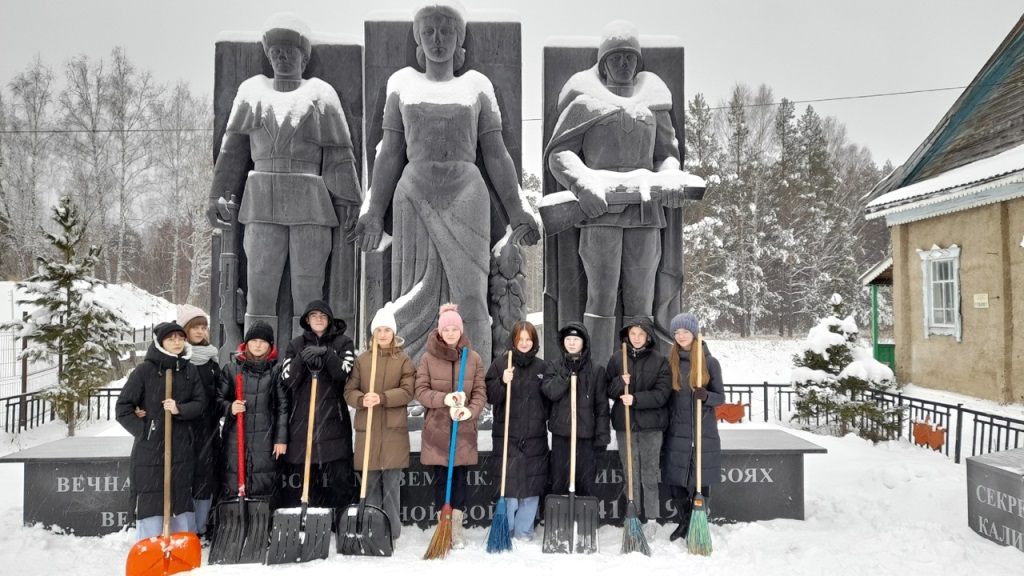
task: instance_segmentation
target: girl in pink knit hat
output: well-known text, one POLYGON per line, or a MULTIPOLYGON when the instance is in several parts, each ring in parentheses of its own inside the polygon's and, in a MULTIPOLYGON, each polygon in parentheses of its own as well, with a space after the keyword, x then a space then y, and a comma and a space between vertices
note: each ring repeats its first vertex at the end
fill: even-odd
POLYGON ((426 409, 421 439, 421 464, 434 467, 434 482, 435 508, 440 511, 445 503, 448 461, 453 420, 460 421, 453 467, 450 503, 453 510, 452 522, 453 526, 452 543, 454 548, 466 547, 462 525, 468 502, 467 470, 478 462, 477 442, 478 418, 487 401, 483 362, 479 354, 470 348, 470 344, 463 331, 463 322, 456 305, 451 303, 440 306, 438 328, 428 336, 426 348, 418 366, 415 385, 415 397, 426 409), (467 355, 462 392, 457 392, 462 350, 467 348, 467 355))

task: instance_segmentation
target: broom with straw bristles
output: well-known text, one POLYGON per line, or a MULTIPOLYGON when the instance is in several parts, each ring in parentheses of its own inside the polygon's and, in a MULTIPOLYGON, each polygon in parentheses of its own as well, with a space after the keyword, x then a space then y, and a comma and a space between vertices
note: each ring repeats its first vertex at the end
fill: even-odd
MULTIPOLYGON (((439 523, 424 555, 424 559, 444 559, 452 547, 452 507, 450 502, 452 479, 456 451, 459 420, 453 420, 452 426, 448 464, 445 502, 440 513, 439 523)), ((467 348, 463 348, 461 355, 461 361, 457 391, 462 393, 467 357, 467 348)))
MULTIPOLYGON (((695 464, 696 468, 696 485, 688 533, 686 538, 688 551, 692 554, 707 556, 712 553, 712 545, 709 527, 707 508, 700 490, 702 485, 702 449, 702 422, 703 416, 702 403, 701 399, 696 399, 696 422, 695 426, 696 454, 695 464)), ((694 351, 691 355, 695 362, 695 367, 698 378, 702 378, 704 356, 702 342, 702 337, 698 332, 695 343, 694 351)))
MULTIPOLYGON (((633 495, 633 477, 631 437, 630 406, 624 404, 627 465, 628 498, 621 553, 626 554, 632 552, 640 552, 648 556, 652 553, 642 529, 633 495)), ((622 348, 623 376, 628 376, 627 363, 627 344, 623 341, 622 348)), ((629 395, 629 384, 624 382, 624 394, 629 395)))
MULTIPOLYGON (((508 524, 507 507, 505 496, 508 441, 510 413, 511 389, 511 382, 506 387, 506 393, 503 450, 500 495, 496 505, 487 542, 487 553, 498 553, 512 550, 512 541, 508 524)), ((508 356, 508 369, 512 369, 513 352, 509 349, 508 356)))

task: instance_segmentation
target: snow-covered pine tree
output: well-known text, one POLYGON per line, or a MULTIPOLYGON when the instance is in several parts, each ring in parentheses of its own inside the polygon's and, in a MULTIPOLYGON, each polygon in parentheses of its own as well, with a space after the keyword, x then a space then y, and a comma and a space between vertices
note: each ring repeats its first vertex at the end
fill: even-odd
POLYGON ((32 361, 54 356, 62 360, 57 383, 44 391, 44 396, 53 406, 56 414, 67 426, 68 436, 74 436, 83 405, 92 393, 111 379, 111 358, 130 349, 131 345, 122 342, 122 334, 130 328, 121 313, 93 298, 94 288, 105 283, 92 276, 101 250, 98 246, 89 246, 84 256, 80 254, 86 235, 86 226, 70 197, 65 195, 53 209, 53 219, 60 229, 54 234, 43 232, 46 239, 57 253, 56 257, 45 255, 37 257, 39 273, 16 285, 29 295, 18 303, 34 306, 26 320, 10 323, 4 327, 17 329, 20 336, 29 338, 29 345, 20 355, 32 361))
POLYGON ((892 370, 872 358, 871 348, 858 346, 858 328, 852 316, 845 316, 842 298, 836 293, 831 298, 833 314, 820 320, 809 332, 803 353, 794 356, 795 367, 790 378, 797 394, 795 420, 806 429, 842 436, 853 431, 865 439, 876 441, 891 439, 898 435, 901 428, 901 408, 880 402, 875 392, 888 392, 894 388, 895 382, 892 370))

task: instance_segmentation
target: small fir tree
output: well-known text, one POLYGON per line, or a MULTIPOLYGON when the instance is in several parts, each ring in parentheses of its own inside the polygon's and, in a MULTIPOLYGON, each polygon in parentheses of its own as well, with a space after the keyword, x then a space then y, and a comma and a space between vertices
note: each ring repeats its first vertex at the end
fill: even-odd
POLYGON ((16 285, 29 295, 19 303, 33 306, 26 319, 4 325, 19 331, 19 337, 29 338, 29 346, 19 355, 33 361, 56 357, 59 363, 58 382, 43 391, 44 398, 53 405, 57 417, 67 424, 68 436, 74 436, 82 408, 91 394, 111 380, 112 359, 130 349, 132 345, 122 342, 122 334, 130 328, 123 316, 116 310, 94 299, 94 287, 106 284, 92 276, 101 251, 98 246, 89 246, 84 257, 79 254, 86 236, 86 225, 69 197, 65 195, 53 210, 53 219, 59 229, 55 234, 42 232, 57 254, 56 258, 47 255, 36 257, 39 273, 16 285))
POLYGON ((803 353, 794 355, 795 368, 792 373, 791 381, 797 393, 796 412, 792 419, 798 421, 805 429, 841 436, 854 432, 862 437, 876 442, 897 437, 901 428, 902 408, 886 405, 877 393, 891 391, 894 387, 894 376, 892 370, 873 358, 870 348, 857 345, 858 328, 852 316, 845 316, 842 298, 835 293, 831 299, 833 314, 823 319, 810 330, 803 353))

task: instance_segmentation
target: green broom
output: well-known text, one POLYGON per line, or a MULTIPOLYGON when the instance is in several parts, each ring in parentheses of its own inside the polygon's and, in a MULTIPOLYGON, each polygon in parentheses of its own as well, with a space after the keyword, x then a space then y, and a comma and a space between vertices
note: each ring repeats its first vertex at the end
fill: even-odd
MULTIPOLYGON (((696 448, 696 488, 693 497, 693 503, 688 533, 686 538, 688 551, 692 554, 708 556, 712 553, 712 544, 709 526, 707 510, 704 499, 700 491, 702 484, 701 454, 703 409, 701 400, 696 398, 696 422, 695 426, 696 448)), ((698 378, 702 378, 703 362, 702 336, 698 333, 694 350, 690 357, 695 358, 695 366, 698 378)))
MULTIPOLYGON (((633 471, 632 464, 630 407, 624 405, 626 442, 627 458, 626 456, 627 467, 628 497, 621 552, 625 554, 632 552, 640 552, 647 556, 651 556, 651 551, 642 529, 633 495, 633 471)), ((622 342, 623 375, 628 375, 627 366, 627 344, 622 342)), ((629 384, 624 385, 624 394, 629 395, 629 384)))
MULTIPOLYGON (((512 543, 507 514, 507 505, 505 497, 508 441, 510 413, 511 389, 511 382, 506 387, 506 394, 503 451, 501 485, 499 498, 496 505, 487 541, 486 552, 491 553, 498 553, 512 550, 512 543)), ((512 369, 513 352, 509 350, 508 355, 508 369, 512 369)))

